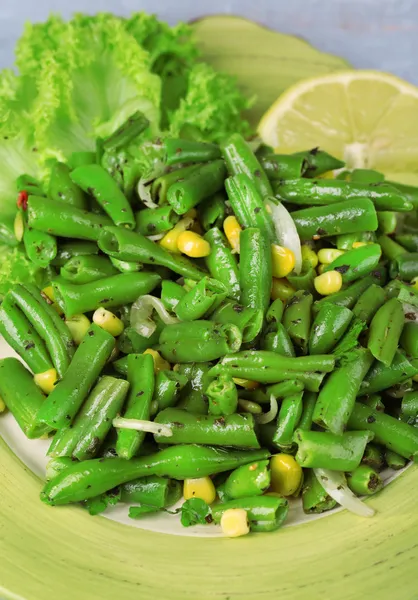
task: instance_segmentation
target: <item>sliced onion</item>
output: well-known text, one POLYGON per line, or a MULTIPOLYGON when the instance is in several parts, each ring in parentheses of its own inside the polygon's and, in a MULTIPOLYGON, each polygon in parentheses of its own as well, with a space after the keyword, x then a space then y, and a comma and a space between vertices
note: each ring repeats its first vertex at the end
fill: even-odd
POLYGON ((418 309, 414 306, 411 304, 402 302, 403 311, 405 316, 408 321, 418 321, 418 309))
POLYGON ((156 311, 163 322, 168 325, 180 322, 178 318, 171 315, 164 306, 161 300, 151 295, 144 295, 139 297, 131 307, 130 320, 132 326, 141 336, 148 338, 153 334, 156 329, 156 325, 152 318, 152 314, 154 310, 156 311))
POLYGON ((357 515, 364 517, 373 517, 375 510, 363 503, 360 499, 355 496, 348 486, 344 475, 342 472, 325 469, 318 469, 313 469, 315 475, 329 496, 331 496, 338 504, 357 515))
POLYGON ((295 264, 294 271, 298 274, 301 272, 302 265, 301 242, 294 222, 290 214, 283 204, 272 198, 268 198, 265 202, 266 206, 270 209, 273 222, 278 240, 280 245, 293 251, 295 258, 295 264))
POLYGON ((165 437, 169 437, 173 435, 171 427, 167 425, 163 424, 159 424, 152 421, 134 419, 130 419, 118 417, 113 420, 112 424, 115 428, 126 429, 146 432, 159 435, 165 437))
POLYGON ((147 238, 148 239, 152 241, 156 241, 160 240, 164 237, 165 233, 161 233, 159 234, 152 235, 150 236, 146 236, 147 238))
POLYGON ((274 395, 270 395, 270 408, 268 412, 258 415, 253 415, 258 424, 266 424, 270 422, 276 418, 278 411, 278 404, 276 399, 274 395))
POLYGON ((148 208, 157 208, 159 205, 153 201, 151 194, 151 185, 153 181, 164 173, 164 163, 161 161, 156 161, 151 171, 141 176, 137 186, 137 192, 140 199, 145 205, 148 208))

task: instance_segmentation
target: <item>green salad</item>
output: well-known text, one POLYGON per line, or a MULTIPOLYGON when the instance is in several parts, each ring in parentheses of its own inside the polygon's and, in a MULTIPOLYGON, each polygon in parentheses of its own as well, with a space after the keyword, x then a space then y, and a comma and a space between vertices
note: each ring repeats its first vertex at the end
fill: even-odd
POLYGON ((20 357, 0 360, 0 407, 11 412, 27 438, 49 438, 47 477, 40 499, 49 506, 82 503, 93 516, 120 502, 130 504, 129 515, 135 519, 161 511, 179 513, 183 526, 219 524, 227 537, 277 530, 286 520, 290 499, 300 498, 305 513, 323 513, 339 505, 364 518, 375 511, 360 498, 382 490, 385 469, 400 470, 418 455, 418 218, 418 188, 386 181, 382 173, 369 169, 348 170, 343 162, 318 148, 282 155, 255 139, 240 112, 249 104, 236 89, 233 81, 200 62, 187 26, 170 27, 140 13, 126 20, 107 15, 76 17, 67 24, 56 18, 28 28, 17 49, 19 75, 3 74, 3 147, 11 165, 4 188, 1 236, 9 249, 2 254, 2 301, 0 307, 0 333, 20 357))

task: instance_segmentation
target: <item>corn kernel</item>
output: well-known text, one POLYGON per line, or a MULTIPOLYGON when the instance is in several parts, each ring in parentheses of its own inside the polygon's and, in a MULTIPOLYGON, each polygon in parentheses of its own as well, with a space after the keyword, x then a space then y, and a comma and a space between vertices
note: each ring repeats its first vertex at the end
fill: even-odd
POLYGON ((317 292, 322 295, 326 296, 337 292, 341 290, 342 284, 342 276, 338 271, 332 270, 321 274, 314 279, 314 285, 317 292))
POLYGON ((124 329, 124 325, 122 321, 113 313, 109 311, 104 308, 98 308, 93 315, 93 322, 100 327, 115 337, 120 336, 124 329))
POLYGON ((34 381, 39 388, 46 394, 50 394, 53 390, 57 381, 58 381, 58 376, 57 372, 55 368, 52 368, 44 372, 40 373, 34 375, 34 381))
POLYGON ((271 490, 284 496, 290 496, 297 492, 300 487, 303 474, 302 469, 293 456, 284 453, 275 455, 270 459, 271 481, 271 490))
POLYGON ((248 390, 253 390, 257 389, 260 385, 260 383, 255 381, 245 379, 241 378, 234 378, 235 377, 232 378, 235 384, 248 390))
POLYGON ((244 509, 238 508, 233 509, 229 509, 224 512, 221 518, 220 524, 223 532, 226 536, 231 537, 239 537, 248 534, 250 530, 248 520, 247 513, 244 509))
POLYGON ((301 249, 302 259, 303 260, 307 261, 311 264, 312 268, 316 268, 318 264, 318 257, 315 251, 310 248, 310 247, 306 245, 302 245, 301 249))
POLYGON ((75 344, 79 345, 82 341, 87 333, 87 332, 90 327, 91 323, 89 319, 83 314, 77 314, 65 320, 65 322, 71 334, 75 344))
POLYGON ((149 348, 142 353, 145 354, 149 354, 153 357, 154 363, 154 372, 157 374, 159 371, 164 370, 170 370, 171 365, 169 365, 171 364, 164 359, 163 359, 159 352, 153 349, 149 348))
POLYGON ((212 480, 206 476, 207 477, 184 479, 183 493, 184 497, 187 500, 191 498, 199 498, 203 500, 208 504, 214 503, 216 496, 216 490, 212 480))
POLYGON ((335 171, 331 170, 326 172, 318 176, 318 178, 323 179, 334 179, 335 177, 334 172, 335 171))
POLYGON ((177 242, 180 235, 187 230, 193 225, 193 218, 189 217, 184 217, 170 230, 164 236, 159 242, 162 247, 172 252, 176 253, 180 253, 177 246, 177 242))
POLYGON ((318 274, 319 275, 320 275, 325 272, 325 268, 326 269, 328 265, 324 264, 319 264, 316 269, 318 274))
POLYGON ((291 298, 295 292, 295 290, 287 280, 283 278, 279 279, 273 277, 271 295, 272 300, 279 298, 284 302, 291 298))
POLYGON ((3 398, 0 397, 0 414, 5 412, 7 407, 6 406, 5 402, 4 402, 3 398))
POLYGON ((56 303, 55 294, 52 284, 42 289, 42 294, 45 299, 54 309, 59 315, 63 315, 63 311, 61 307, 56 303))
POLYGON ((195 258, 199 258, 204 257, 209 255, 211 250, 209 243, 199 235, 197 233, 190 231, 185 231, 178 236, 177 243, 177 247, 180 252, 190 257, 195 258))
POLYGON ((295 265, 295 257, 293 251, 285 247, 280 246, 276 244, 271 244, 272 272, 273 276, 279 278, 286 277, 293 269, 295 265))
POLYGON ((335 259, 344 254, 344 251, 333 248, 323 248, 318 251, 318 259, 320 263, 325 264, 331 264, 335 259))
POLYGON ((18 242, 21 242, 23 238, 24 232, 24 220, 22 212, 18 211, 16 215, 14 222, 14 231, 15 237, 18 242))
POLYGON ((223 225, 224 232, 231 247, 234 253, 240 253, 240 234, 242 229, 235 216, 230 215, 224 220, 223 225))

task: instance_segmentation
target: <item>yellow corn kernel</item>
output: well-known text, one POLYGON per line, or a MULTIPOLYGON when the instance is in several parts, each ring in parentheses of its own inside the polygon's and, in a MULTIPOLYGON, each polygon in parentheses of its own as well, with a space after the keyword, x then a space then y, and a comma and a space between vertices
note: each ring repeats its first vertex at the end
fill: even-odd
POLYGON ((273 276, 279 278, 286 277, 293 269, 295 265, 295 257, 293 251, 285 247, 275 244, 271 244, 272 272, 273 276))
POLYGON ((335 171, 331 170, 326 172, 318 176, 318 178, 323 179, 334 179, 335 177, 334 172, 335 171))
POLYGON ((288 281, 284 278, 278 279, 273 277, 271 295, 272 300, 279 298, 284 302, 291 298, 295 292, 295 290, 288 281))
POLYGON ((0 414, 5 412, 7 407, 2 397, 0 397, 0 414))
POLYGON ((39 439, 45 440, 49 439, 49 435, 50 435, 49 433, 45 433, 38 438, 39 439))
POLYGON ((240 253, 240 236, 242 229, 235 216, 230 215, 224 220, 223 225, 224 232, 231 247, 234 253, 240 253))
POLYGON ((48 394, 52 392, 58 379, 58 375, 55 368, 52 368, 42 373, 34 374, 34 381, 39 388, 46 394, 48 394))
POLYGON ((14 222, 14 231, 15 237, 18 242, 21 242, 23 238, 24 232, 24 220, 22 212, 18 211, 16 215, 14 222))
POLYGON ((211 250, 209 243, 198 234, 192 231, 185 231, 178 236, 177 243, 177 247, 180 252, 190 257, 195 258, 199 258, 204 257, 209 255, 211 250))
POLYGON ((244 509, 238 508, 226 510, 222 515, 220 523, 223 533, 227 536, 232 538, 235 537, 239 537, 248 534, 250 530, 248 520, 247 513, 244 509))
POLYGON ((344 251, 333 248, 323 248, 318 251, 318 259, 320 263, 325 264, 331 264, 335 259, 344 254, 344 251))
POLYGON ((100 327, 115 337, 120 336, 124 329, 124 325, 122 321, 113 313, 109 311, 104 308, 98 308, 93 315, 93 322, 100 327))
POLYGON ((314 279, 314 285, 317 292, 322 295, 326 296, 337 292, 341 290, 342 284, 342 276, 338 271, 332 270, 321 274, 314 279))
POLYGON ((65 320, 65 322, 71 334, 75 344, 79 345, 82 341, 87 333, 87 332, 90 327, 91 323, 89 319, 83 314, 77 314, 65 320))
POLYGON ((303 474, 301 466, 296 461, 292 455, 282 453, 274 455, 270 460, 271 480, 271 490, 284 496, 291 496, 299 489, 303 474))
POLYGON ((257 389, 260 385, 260 383, 255 381, 245 379, 241 378, 234 378, 235 377, 232 378, 235 384, 248 390, 253 390, 257 389))
POLYGON ((56 311, 59 315, 63 315, 63 311, 62 309, 56 302, 54 289, 53 289, 52 285, 51 285, 42 289, 42 294, 45 299, 56 311))
POLYGON ((318 274, 319 275, 320 275, 324 272, 328 265, 326 264, 319 264, 316 269, 318 274))
POLYGON ((308 245, 302 245, 301 249, 302 259, 303 260, 307 261, 311 264, 312 268, 316 268, 318 264, 318 257, 315 251, 311 249, 308 245))
POLYGON ((216 496, 216 490, 214 485, 210 477, 184 479, 183 493, 184 497, 187 500, 193 498, 199 498, 203 500, 208 504, 214 503, 216 496))
POLYGON ((145 354, 149 354, 153 357, 154 363, 154 372, 157 374, 159 371, 164 370, 170 370, 171 364, 161 357, 158 351, 154 350, 155 349, 148 348, 142 353, 145 354))
POLYGON ((177 247, 177 242, 180 235, 187 230, 193 225, 193 218, 188 217, 184 217, 169 231, 165 235, 159 242, 162 247, 172 252, 176 253, 180 253, 177 247))

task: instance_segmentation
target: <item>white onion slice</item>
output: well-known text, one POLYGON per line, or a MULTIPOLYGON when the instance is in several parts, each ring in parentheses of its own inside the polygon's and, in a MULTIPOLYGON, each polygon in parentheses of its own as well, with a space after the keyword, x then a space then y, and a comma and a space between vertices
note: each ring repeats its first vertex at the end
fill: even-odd
POLYGON ((418 321, 418 309, 414 306, 411 304, 402 302, 403 312, 404 310, 404 315, 407 316, 407 320, 410 321, 418 321))
POLYGON ((166 309, 160 299, 150 295, 144 295, 139 297, 131 307, 130 319, 132 327, 142 336, 148 338, 153 334, 156 328, 156 324, 151 318, 154 310, 156 311, 163 322, 168 325, 178 323, 180 322, 178 318, 171 315, 166 309))
POLYGON ((151 196, 151 185, 153 181, 164 173, 164 163, 161 161, 156 161, 151 171, 142 176, 141 177, 137 185, 137 192, 140 199, 145 205, 148 208, 158 208, 158 204, 154 202, 151 196))
POLYGON ((255 419, 258 424, 266 424, 274 420, 277 415, 278 411, 278 404, 276 399, 274 395, 270 395, 270 408, 268 412, 259 415, 255 415, 255 419))
POLYGON ((118 417, 113 420, 112 424, 116 428, 127 429, 146 432, 159 435, 165 437, 169 437, 173 435, 171 427, 165 424, 161 424, 146 420, 130 419, 118 417))
POLYGON ((338 504, 357 515, 364 517, 373 517, 375 510, 363 503, 359 498, 355 496, 348 486, 344 475, 342 472, 318 468, 313 470, 315 475, 329 496, 331 496, 338 504))
POLYGON ((162 239, 164 237, 165 233, 161 233, 159 234, 152 235, 150 236, 146 236, 147 238, 148 239, 152 241, 158 241, 162 239))
POLYGON ((268 208, 272 218, 278 240, 280 245, 293 251, 295 258, 295 264, 294 271, 298 274, 301 272, 302 265, 301 242, 294 222, 290 214, 283 204, 272 198, 267 198, 265 203, 268 208))

